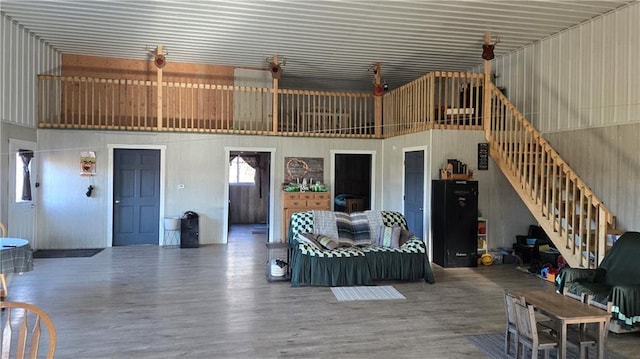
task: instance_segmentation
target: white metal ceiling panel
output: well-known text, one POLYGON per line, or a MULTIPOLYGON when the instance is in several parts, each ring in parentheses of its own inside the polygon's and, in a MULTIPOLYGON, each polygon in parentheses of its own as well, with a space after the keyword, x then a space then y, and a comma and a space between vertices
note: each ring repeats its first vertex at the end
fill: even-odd
POLYGON ((148 50, 161 43, 168 51, 167 61, 216 64, 250 68, 266 68, 266 58, 276 54, 287 60, 283 68, 283 86, 302 88, 308 87, 336 89, 371 90, 372 75, 367 69, 375 62, 381 62, 383 79, 393 88, 430 71, 464 71, 480 64, 484 32, 490 32, 501 39, 496 48, 496 56, 507 53, 635 1, 324 1, 257 1, 212 0, 194 1, 134 0, 130 1, 2 0, 1 11, 64 53, 143 59, 148 58, 148 50))

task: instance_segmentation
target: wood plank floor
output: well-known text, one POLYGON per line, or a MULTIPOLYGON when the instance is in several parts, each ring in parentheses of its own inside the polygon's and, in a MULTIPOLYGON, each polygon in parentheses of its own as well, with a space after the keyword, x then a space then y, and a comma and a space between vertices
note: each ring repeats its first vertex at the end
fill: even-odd
MULTIPOLYGON (((291 288, 288 282, 267 282, 265 278, 266 249, 264 235, 252 235, 250 231, 232 231, 229 244, 187 249, 140 246, 108 248, 91 258, 36 259, 34 271, 11 277, 9 300, 34 303, 49 313, 57 327, 58 339, 57 358, 415 358, 483 358, 482 354, 463 337, 468 334, 500 332, 504 329, 503 288, 553 290, 552 284, 518 271, 509 265, 454 269, 435 268, 436 284, 430 285, 423 282, 391 283, 408 299, 401 301, 354 302, 337 302, 329 288, 315 287, 291 288)), ((609 335, 608 348, 628 358, 639 358, 640 334, 609 335)))

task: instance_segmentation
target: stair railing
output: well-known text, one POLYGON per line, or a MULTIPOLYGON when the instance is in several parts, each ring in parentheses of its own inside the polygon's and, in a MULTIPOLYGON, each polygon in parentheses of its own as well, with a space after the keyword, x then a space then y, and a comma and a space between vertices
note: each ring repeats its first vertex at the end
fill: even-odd
POLYGON ((490 145, 490 153, 528 207, 571 266, 592 268, 597 266, 604 256, 606 249, 607 233, 615 227, 615 218, 604 204, 541 135, 509 101, 495 85, 489 84, 491 96, 491 122, 486 128, 486 138, 490 145))

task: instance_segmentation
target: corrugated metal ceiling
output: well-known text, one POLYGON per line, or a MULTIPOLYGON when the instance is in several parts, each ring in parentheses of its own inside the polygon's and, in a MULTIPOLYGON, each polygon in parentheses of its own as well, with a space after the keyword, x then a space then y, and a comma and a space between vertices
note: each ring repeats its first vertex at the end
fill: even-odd
POLYGON ((148 51, 160 43, 167 49, 167 61, 217 64, 251 68, 267 68, 266 58, 277 54, 286 60, 283 70, 283 87, 371 90, 372 75, 367 69, 375 62, 381 62, 383 79, 393 88, 431 71, 464 71, 481 64, 483 36, 487 31, 500 38, 495 55, 504 54, 634 1, 348 1, 236 1, 232 0, 174 1, 86 1, 3 0, 0 10, 64 53, 143 59, 148 58, 148 51))

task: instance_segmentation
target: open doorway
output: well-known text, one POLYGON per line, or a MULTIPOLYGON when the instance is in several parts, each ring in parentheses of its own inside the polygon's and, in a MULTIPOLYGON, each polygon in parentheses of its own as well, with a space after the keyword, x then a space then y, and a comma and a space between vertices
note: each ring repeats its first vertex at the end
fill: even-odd
POLYGON ((333 158, 333 183, 332 187, 333 191, 333 207, 334 211, 339 211, 348 213, 372 209, 373 205, 372 191, 373 185, 373 169, 375 153, 369 152, 335 151, 333 158))
POLYGON ((228 207, 228 241, 243 240, 253 240, 268 241, 269 236, 271 183, 271 152, 244 150, 233 150, 229 152, 228 207))

